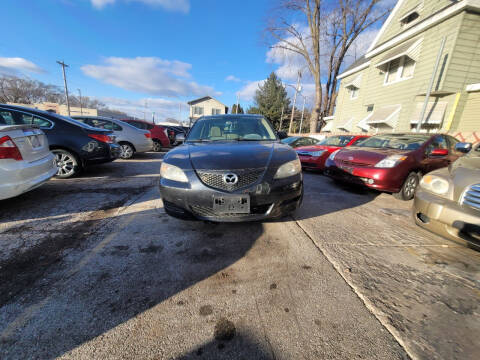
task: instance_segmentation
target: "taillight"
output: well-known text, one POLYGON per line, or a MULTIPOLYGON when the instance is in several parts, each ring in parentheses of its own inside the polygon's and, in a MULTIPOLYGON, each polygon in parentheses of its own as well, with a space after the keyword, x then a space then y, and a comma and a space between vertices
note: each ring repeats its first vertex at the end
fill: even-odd
POLYGON ((11 159, 19 161, 23 160, 23 158, 18 148, 11 138, 9 136, 5 136, 0 138, 0 159, 11 159))
POLYGON ((110 144, 114 142, 113 138, 107 135, 97 134, 88 134, 88 136, 92 138, 101 142, 108 143, 110 144))
POLYGON ((146 133, 144 134, 146 138, 151 138, 151 133, 146 133))

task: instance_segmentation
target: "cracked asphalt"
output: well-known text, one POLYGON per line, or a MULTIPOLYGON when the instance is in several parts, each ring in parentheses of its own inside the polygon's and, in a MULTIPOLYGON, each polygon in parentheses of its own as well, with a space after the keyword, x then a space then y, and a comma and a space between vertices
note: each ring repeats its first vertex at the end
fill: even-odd
POLYGON ((294 217, 272 222, 240 224, 213 224, 175 220, 164 213, 157 186, 162 153, 139 154, 135 159, 89 168, 80 178, 51 181, 44 186, 14 199, 0 202, 0 359, 7 359, 303 359, 475 359, 479 352, 480 256, 477 252, 450 242, 415 227, 410 214, 411 203, 398 201, 388 195, 337 185, 319 174, 305 173, 306 194, 304 204, 294 217))

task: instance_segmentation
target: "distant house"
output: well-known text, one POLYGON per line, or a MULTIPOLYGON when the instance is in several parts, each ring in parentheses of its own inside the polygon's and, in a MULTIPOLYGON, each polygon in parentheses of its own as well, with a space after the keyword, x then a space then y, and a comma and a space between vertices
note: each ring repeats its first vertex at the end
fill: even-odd
POLYGON ((202 116, 209 115, 213 115, 228 114, 228 107, 222 103, 210 96, 207 96, 188 102, 188 104, 190 107, 190 113, 189 117, 191 122, 193 122, 202 116))
POLYGON ((415 131, 418 123, 422 121, 421 132, 450 132, 459 131, 468 132, 480 130, 480 0, 399 0, 364 57, 360 58, 339 76, 341 80, 334 118, 329 120, 323 130, 340 133, 345 132, 355 133, 362 132, 402 132, 415 131), (426 100, 437 58, 444 36, 446 41, 434 79, 430 97, 426 100), (426 112, 422 111, 426 102, 426 112))

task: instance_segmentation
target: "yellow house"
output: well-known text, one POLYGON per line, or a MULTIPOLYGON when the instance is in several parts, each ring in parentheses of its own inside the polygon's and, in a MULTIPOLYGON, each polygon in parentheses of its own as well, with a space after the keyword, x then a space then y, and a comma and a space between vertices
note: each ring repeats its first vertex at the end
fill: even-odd
POLYGON ((480 0, 399 0, 365 55, 338 76, 341 81, 334 118, 329 118, 322 131, 351 133, 404 132, 416 131, 419 121, 423 132, 480 132, 480 0))

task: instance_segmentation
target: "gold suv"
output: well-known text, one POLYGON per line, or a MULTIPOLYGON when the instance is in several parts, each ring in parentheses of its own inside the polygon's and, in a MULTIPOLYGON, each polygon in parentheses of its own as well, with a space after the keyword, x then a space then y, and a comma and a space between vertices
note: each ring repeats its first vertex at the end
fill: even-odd
POLYGON ((468 143, 458 143, 455 149, 468 154, 460 158, 448 167, 429 173, 422 178, 414 200, 413 213, 416 224, 430 231, 452 240, 466 244, 471 247, 480 250, 480 144, 472 149, 472 145, 468 143))

